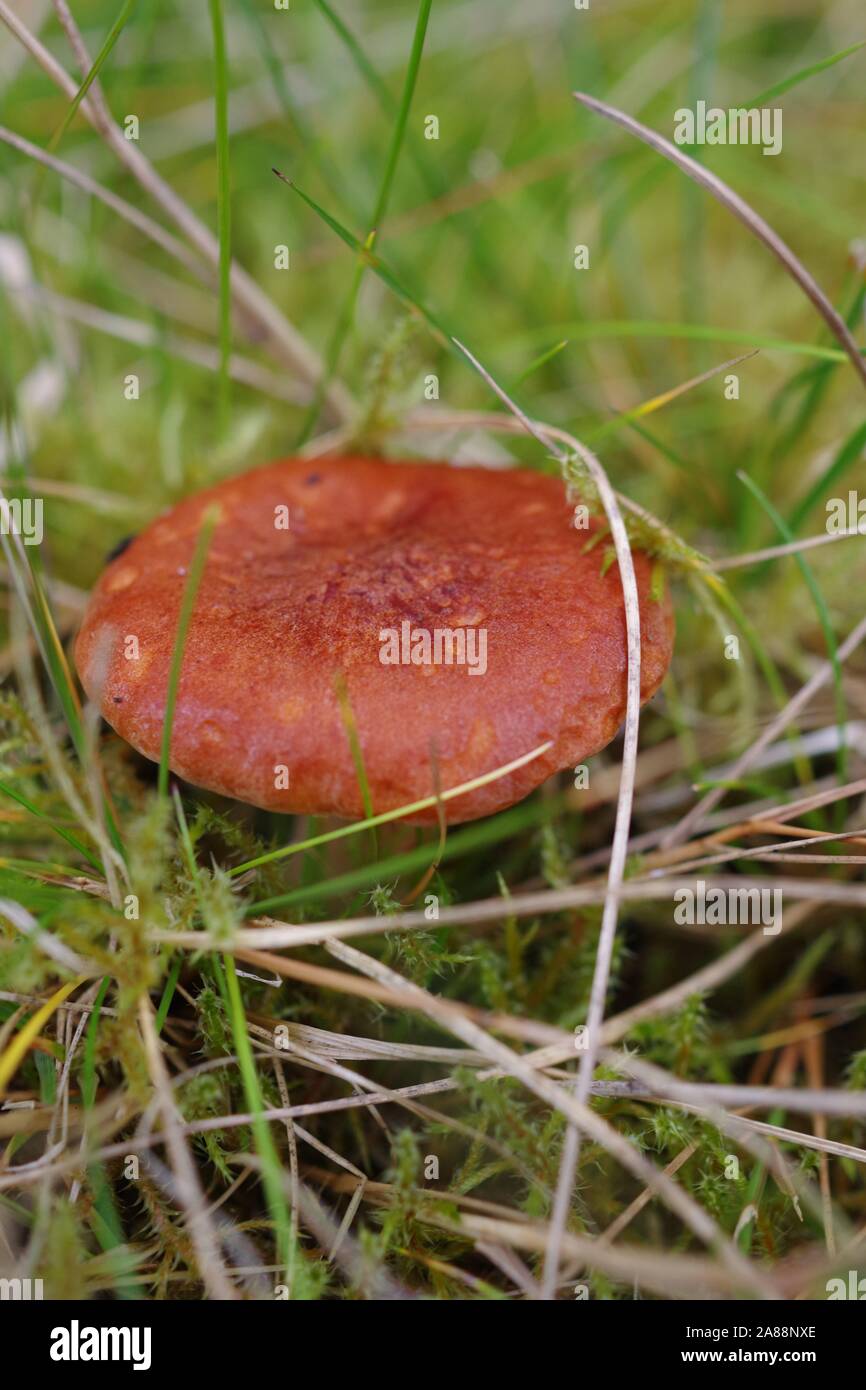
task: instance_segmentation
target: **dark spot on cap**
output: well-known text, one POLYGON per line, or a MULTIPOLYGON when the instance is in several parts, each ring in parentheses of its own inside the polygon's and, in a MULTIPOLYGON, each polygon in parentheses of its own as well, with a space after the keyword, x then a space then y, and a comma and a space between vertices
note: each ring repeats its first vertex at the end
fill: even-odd
POLYGON ((313 473, 304 478, 305 485, 310 486, 317 484, 321 482, 321 474, 317 473, 313 473))
POLYGON ((124 553, 131 543, 136 537, 137 533, 133 533, 118 541, 114 547, 109 551, 106 557, 106 564, 110 563, 124 553))

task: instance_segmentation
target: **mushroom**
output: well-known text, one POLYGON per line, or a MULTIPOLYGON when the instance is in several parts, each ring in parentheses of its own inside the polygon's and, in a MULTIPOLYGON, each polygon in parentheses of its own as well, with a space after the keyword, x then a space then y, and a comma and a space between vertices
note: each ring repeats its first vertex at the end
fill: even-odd
MULTIPOLYGON (((265 809, 356 818, 365 813, 345 718, 348 698, 376 814, 386 812, 473 780, 548 742, 544 755, 444 804, 450 823, 492 814, 523 798, 555 771, 581 763, 612 740, 625 714, 627 657, 625 611, 618 567, 605 564, 603 547, 589 544, 601 523, 574 530, 574 511, 559 480, 527 471, 333 457, 318 460, 288 459, 247 473, 190 497, 160 517, 108 564, 90 599, 74 651, 82 684, 116 732, 149 759, 159 760, 170 668, 185 577, 205 511, 216 502, 218 517, 186 640, 171 737, 171 769, 191 783, 265 809)), ((650 558, 633 554, 640 602, 642 700, 656 692, 672 657, 673 624, 670 598, 652 593, 650 558)), ((435 806, 415 819, 435 820, 435 806)))

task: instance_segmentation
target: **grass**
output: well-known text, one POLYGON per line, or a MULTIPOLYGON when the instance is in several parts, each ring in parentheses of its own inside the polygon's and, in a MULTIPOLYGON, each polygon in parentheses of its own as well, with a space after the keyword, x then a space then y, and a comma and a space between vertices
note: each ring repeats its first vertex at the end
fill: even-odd
POLYGON ((109 31, 92 65, 86 73, 55 134, 48 145, 49 152, 55 152, 75 118, 82 101, 98 78, 122 32, 135 10, 136 0, 124 0, 124 3, 109 31))
MULTIPOLYGON (((802 554, 796 554, 794 559, 813 602, 825 641, 829 658, 832 664, 837 719, 840 733, 840 740, 837 755, 837 769, 840 785, 844 785, 847 780, 847 753, 845 735, 847 710, 841 665, 838 658, 837 646, 827 605, 810 565, 802 554)), ((743 474, 742 479, 744 484, 757 499, 778 530, 785 543, 794 542, 794 533, 754 480, 743 474)))
MULTIPOLYGON (((273 9, 237 0, 194 6, 90 0, 72 7, 80 34, 49 15, 27 48, 4 36, 0 77, 0 130, 0 352, 5 496, 44 498, 46 543, 33 548, 4 533, 0 748, 0 1084, 19 1108, 0 1110, 0 1210, 9 1241, 1 1272, 43 1277, 48 1296, 201 1299, 226 1286, 246 1298, 375 1298, 409 1292, 440 1301, 574 1295, 575 1268, 595 1299, 708 1297, 824 1296, 827 1278, 852 1266, 866 1202, 866 963, 863 952, 866 665, 860 640, 866 557, 859 535, 798 550, 824 531, 826 503, 863 480, 863 256, 848 239, 863 217, 857 142, 864 41, 822 0, 786 17, 730 4, 500 7, 469 0, 273 9), (69 649, 88 592, 113 545, 178 498, 331 433, 396 456, 483 458, 554 473, 556 449, 589 505, 614 504, 598 564, 615 564, 616 512, 676 594, 678 645, 669 683, 641 716, 631 816, 622 742, 591 761, 588 788, 567 772, 501 815, 442 833, 374 812, 362 734, 343 690, 340 708, 367 815, 351 826, 256 812, 170 779, 172 728, 182 704, 184 651, 214 522, 198 534, 178 620, 159 766, 149 766, 95 719, 77 687, 69 649), (782 105, 783 154, 723 145, 692 150, 710 190, 643 142, 646 130, 671 138, 676 108, 702 98, 720 106, 782 105), (675 923, 671 895, 692 874, 717 884, 786 889, 783 933, 675 923), (97 128, 103 99, 118 130, 135 114, 140 136, 118 150, 97 128), (640 123, 642 139, 572 100, 576 90, 640 123), (41 41, 69 74, 61 91, 39 63, 41 41), (520 403, 537 437, 490 395, 490 382, 520 403), (581 1074, 574 1028, 599 1025, 581 1074), (745 223, 732 220, 725 186, 749 204, 745 223), (574 269, 575 245, 590 246, 589 270, 574 269), (598 448, 598 474, 573 443, 598 448)), ((414 805, 442 811, 460 788, 414 805)))
MULTIPOLYGON (((400 104, 396 112, 386 160, 370 221, 370 231, 364 244, 367 248, 380 236, 382 223, 389 204, 401 151, 405 138, 408 117, 416 85, 433 0, 420 0, 417 17, 400 104)), ((308 441, 316 426, 327 386, 338 369, 345 341, 353 322, 365 267, 364 258, 359 249, 359 255, 347 296, 336 320, 326 354, 325 369, 297 441, 299 447, 308 441)), ((352 52, 357 56, 357 46, 352 45, 352 52)))
POLYGON ((228 423, 231 383, 229 371, 232 342, 231 307, 231 182, 228 121, 228 65, 222 0, 209 0, 214 50, 216 116, 217 120, 216 137, 218 189, 219 285, 219 334, 220 362, 218 379, 219 401, 218 417, 220 437, 224 435, 228 423))

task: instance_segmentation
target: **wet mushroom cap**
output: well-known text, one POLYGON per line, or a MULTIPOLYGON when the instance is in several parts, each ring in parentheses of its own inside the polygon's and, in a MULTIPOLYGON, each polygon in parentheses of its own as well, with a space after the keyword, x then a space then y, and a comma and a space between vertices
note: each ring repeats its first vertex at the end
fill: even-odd
MULTIPOLYGON (((534 473, 339 457, 311 461, 290 459, 247 473, 189 498, 148 526, 104 571, 90 599, 74 651, 82 684, 116 732, 149 759, 159 760, 167 690, 182 592, 205 509, 217 502, 219 512, 185 645, 171 740, 171 770, 193 784, 266 809, 357 818, 365 813, 337 684, 342 682, 355 723, 375 813, 395 809, 474 779, 551 740, 547 754, 500 779, 445 803, 451 824, 494 813, 521 799, 557 770, 582 763, 612 740, 624 717, 626 701, 626 623, 619 568, 604 557, 609 538, 586 549, 600 523, 578 531, 561 481, 534 473)), ((651 594, 652 563, 645 554, 634 553, 640 603, 642 700, 652 697, 665 675, 672 651, 673 619, 669 597, 651 594)), ((435 809, 416 819, 435 820, 435 809)))

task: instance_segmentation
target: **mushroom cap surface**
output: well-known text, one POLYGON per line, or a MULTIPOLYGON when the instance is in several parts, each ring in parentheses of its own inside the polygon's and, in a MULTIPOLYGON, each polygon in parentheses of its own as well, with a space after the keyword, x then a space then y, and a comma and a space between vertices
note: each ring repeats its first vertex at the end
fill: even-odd
MULTIPOLYGON (((171 739, 171 769, 193 784, 260 807, 285 812, 363 817, 363 802, 337 686, 341 681, 355 722, 375 813, 402 807, 495 770, 551 740, 548 752, 506 776, 443 804, 450 824, 494 813, 521 799, 557 770, 580 764, 611 741, 624 717, 626 702, 626 621, 618 565, 604 563, 605 542, 585 549, 601 523, 576 531, 563 482, 541 474, 340 456, 311 461, 291 458, 246 473, 190 497, 154 521, 108 565, 92 593, 77 640, 75 658, 84 689, 119 735, 149 759, 159 760, 166 697, 182 593, 205 510, 218 503, 217 519, 185 644, 171 739)), ((652 697, 665 675, 673 647, 671 598, 651 596, 651 560, 633 553, 640 601, 642 700, 652 697)), ((413 819, 435 821, 435 807, 413 819)))

